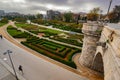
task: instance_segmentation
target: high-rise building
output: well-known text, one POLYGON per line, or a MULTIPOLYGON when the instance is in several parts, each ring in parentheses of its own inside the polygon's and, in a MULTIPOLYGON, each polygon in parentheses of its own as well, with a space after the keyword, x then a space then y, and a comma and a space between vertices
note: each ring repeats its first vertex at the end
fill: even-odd
POLYGON ((5 14, 4 10, 0 10, 0 17, 5 15, 5 14))
POLYGON ((48 10, 47 13, 47 19, 52 20, 61 20, 62 19, 61 14, 59 11, 48 10))

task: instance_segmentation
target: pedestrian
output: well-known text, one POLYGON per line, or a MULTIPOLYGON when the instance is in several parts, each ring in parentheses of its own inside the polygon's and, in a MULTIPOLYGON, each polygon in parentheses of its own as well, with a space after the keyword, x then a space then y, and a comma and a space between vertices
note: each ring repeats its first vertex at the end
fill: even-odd
POLYGON ((3 38, 1 34, 0 36, 1 40, 3 38))
POLYGON ((22 76, 23 74, 23 69, 21 65, 19 65, 18 69, 21 73, 22 71, 22 76))

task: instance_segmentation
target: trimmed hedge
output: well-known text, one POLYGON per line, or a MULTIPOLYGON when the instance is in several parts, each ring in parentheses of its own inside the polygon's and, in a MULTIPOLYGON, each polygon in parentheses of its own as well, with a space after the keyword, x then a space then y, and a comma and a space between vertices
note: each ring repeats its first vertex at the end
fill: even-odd
POLYGON ((56 52, 50 49, 45 47, 38 44, 31 44, 33 45, 39 47, 37 48, 42 48, 42 49, 52 53, 53 54, 61 57, 64 58, 64 55, 60 54, 59 54, 56 52))
POLYGON ((34 46, 30 46, 28 43, 24 42, 21 42, 22 44, 38 52, 44 55, 56 60, 65 64, 74 68, 76 68, 76 66, 74 62, 72 61, 66 61, 62 59, 60 59, 56 57, 46 54, 42 51, 38 49, 37 50, 34 46))
POLYGON ((82 47, 83 43, 76 42, 78 41, 76 40, 70 39, 58 38, 52 38, 52 39, 62 42, 74 45, 82 47))
POLYGON ((57 48, 53 46, 45 44, 42 45, 53 50, 57 50, 57 48))

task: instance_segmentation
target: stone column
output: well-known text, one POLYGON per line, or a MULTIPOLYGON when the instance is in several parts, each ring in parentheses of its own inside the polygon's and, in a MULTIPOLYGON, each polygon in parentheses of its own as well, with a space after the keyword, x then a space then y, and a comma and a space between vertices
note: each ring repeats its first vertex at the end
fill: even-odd
POLYGON ((82 51, 81 55, 79 59, 80 64, 85 66, 89 68, 92 68, 92 64, 95 53, 96 52, 97 44, 96 44, 99 40, 101 34, 102 28, 97 22, 91 22, 84 24, 82 30, 82 31, 84 34, 83 44, 82 51))

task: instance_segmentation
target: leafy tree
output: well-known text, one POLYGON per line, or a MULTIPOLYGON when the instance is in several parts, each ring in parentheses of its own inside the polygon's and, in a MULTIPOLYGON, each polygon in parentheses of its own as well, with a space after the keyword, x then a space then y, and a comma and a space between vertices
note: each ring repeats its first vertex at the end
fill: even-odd
POLYGON ((36 16, 37 18, 42 19, 43 17, 43 15, 38 13, 36 16))
POLYGON ((65 22, 72 22, 73 18, 73 13, 69 12, 65 13, 64 12, 64 16, 65 22))
POLYGON ((32 21, 32 22, 40 24, 44 24, 44 20, 40 19, 35 19, 33 20, 32 21))
POLYGON ((7 18, 3 18, 0 22, 3 23, 8 23, 8 19, 7 18))
POLYGON ((116 5, 114 9, 112 9, 114 10, 109 13, 108 17, 111 23, 112 22, 119 22, 120 20, 120 6, 118 6, 116 5))
POLYGON ((18 17, 20 18, 15 18, 14 21, 21 22, 25 23, 26 22, 26 18, 18 17))
POLYGON ((90 11, 87 15, 88 20, 94 21, 98 20, 100 8, 94 8, 94 9, 90 11))
POLYGON ((35 15, 27 15, 27 19, 32 20, 36 19, 35 15))

